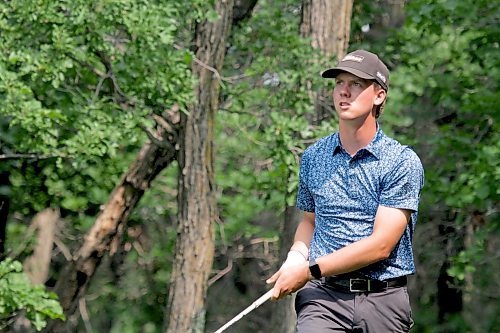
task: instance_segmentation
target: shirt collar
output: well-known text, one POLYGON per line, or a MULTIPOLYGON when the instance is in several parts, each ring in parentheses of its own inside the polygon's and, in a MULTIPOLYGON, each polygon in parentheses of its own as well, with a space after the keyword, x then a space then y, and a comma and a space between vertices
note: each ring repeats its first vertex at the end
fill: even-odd
MULTIPOLYGON (((375 158, 379 159, 383 149, 382 140, 385 135, 377 123, 377 130, 375 135, 371 142, 366 146, 359 151, 358 153, 364 150, 372 154, 375 158)), ((339 152, 343 150, 340 140, 340 136, 338 131, 333 138, 333 155, 335 155, 339 152)))
POLYGON ((333 155, 335 155, 340 152, 341 152, 343 148, 342 147, 340 140, 339 132, 337 132, 333 137, 333 155))
POLYGON ((378 124, 377 125, 377 131, 374 137, 370 143, 365 147, 363 149, 367 151, 372 154, 372 155, 378 159, 379 159, 383 149, 382 140, 385 135, 378 124))

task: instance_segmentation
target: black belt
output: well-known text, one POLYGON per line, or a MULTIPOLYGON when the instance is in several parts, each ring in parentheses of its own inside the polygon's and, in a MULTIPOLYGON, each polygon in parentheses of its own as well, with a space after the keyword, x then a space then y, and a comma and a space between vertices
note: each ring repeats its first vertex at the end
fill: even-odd
POLYGON ((383 281, 377 280, 373 280, 366 278, 349 278, 334 276, 329 277, 325 277, 325 284, 335 289, 346 292, 379 292, 384 291, 389 288, 393 288, 406 286, 407 282, 407 277, 405 276, 389 279, 383 281))

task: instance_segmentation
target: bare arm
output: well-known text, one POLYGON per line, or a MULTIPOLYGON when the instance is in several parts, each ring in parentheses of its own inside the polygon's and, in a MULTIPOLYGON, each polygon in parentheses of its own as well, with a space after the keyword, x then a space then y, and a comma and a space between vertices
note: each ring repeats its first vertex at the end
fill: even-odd
MULTIPOLYGON (((357 270, 381 260, 386 259, 399 241, 403 233, 410 218, 411 212, 407 210, 379 206, 375 219, 373 231, 371 235, 330 254, 316 259, 323 276, 336 275, 357 270)), ((278 299, 301 288, 311 277, 309 272, 308 261, 298 266, 289 267, 278 275, 271 283, 275 281, 273 299, 278 299)), ((297 242, 297 234, 296 241, 294 247, 297 242)))
POLYGON ((297 227, 294 239, 294 243, 289 251, 298 251, 303 255, 306 260, 308 259, 309 245, 312 239, 314 229, 315 221, 315 214, 310 212, 304 212, 303 218, 297 227))
POLYGON ((403 233, 410 218, 411 212, 407 210, 379 206, 375 219, 373 231, 371 235, 328 255, 321 257, 316 260, 322 272, 322 276, 336 275, 353 271, 387 258, 401 238, 403 233))

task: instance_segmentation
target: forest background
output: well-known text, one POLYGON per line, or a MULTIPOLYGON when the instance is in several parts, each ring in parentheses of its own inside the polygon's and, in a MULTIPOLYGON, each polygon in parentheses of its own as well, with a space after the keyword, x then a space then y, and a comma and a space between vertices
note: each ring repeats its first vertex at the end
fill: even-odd
MULTIPOLYGON (((417 273, 409 283, 415 326, 411 332, 498 332, 500 327, 499 290, 499 156, 498 105, 500 13, 495 1, 473 0, 396 1, 262 0, 210 1, 128 0, 90 1, 14 0, 0 2, 0 319, 0 331, 11 332, 185 332, 213 332, 268 289, 264 282, 280 264, 299 214, 293 208, 301 152, 313 142, 337 129, 330 93, 331 81, 321 80, 318 73, 351 49, 364 48, 379 54, 391 69, 390 95, 379 124, 386 133, 413 147, 423 161, 426 178, 414 242, 417 273), (320 29, 331 26, 330 36, 320 29), (318 30, 331 39, 321 39, 318 30)), ((290 300, 266 303, 227 332, 291 332, 294 318, 290 300)))

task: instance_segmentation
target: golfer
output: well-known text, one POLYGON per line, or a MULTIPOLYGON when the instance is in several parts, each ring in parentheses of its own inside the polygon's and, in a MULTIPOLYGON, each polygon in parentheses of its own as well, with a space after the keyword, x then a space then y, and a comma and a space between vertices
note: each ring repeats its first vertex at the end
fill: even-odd
POLYGON ((413 324, 407 288, 407 276, 415 273, 412 249, 412 242, 421 190, 424 180, 423 168, 418 156, 412 149, 385 135, 377 121, 383 110, 389 85, 389 71, 377 55, 363 50, 357 50, 345 56, 335 67, 322 72, 322 77, 335 79, 333 98, 339 122, 339 131, 321 139, 306 150, 301 160, 299 185, 296 206, 305 213, 297 228, 293 244, 286 260, 278 272, 268 279, 268 283, 274 283, 272 299, 279 299, 296 291, 297 333, 345 332, 369 332, 373 333, 408 332, 413 324))

